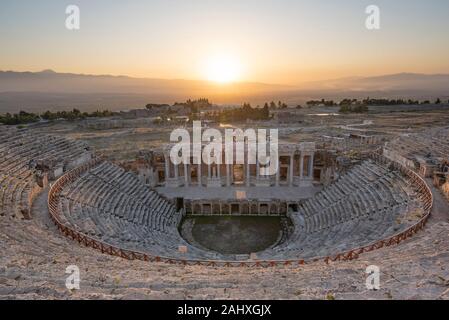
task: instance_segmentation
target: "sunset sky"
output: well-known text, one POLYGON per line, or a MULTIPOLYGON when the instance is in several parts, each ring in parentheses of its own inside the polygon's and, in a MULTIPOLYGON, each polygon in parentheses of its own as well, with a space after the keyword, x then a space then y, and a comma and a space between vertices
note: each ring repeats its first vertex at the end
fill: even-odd
POLYGON ((0 70, 33 71, 53 69, 59 72, 124 75, 155 78, 212 79, 217 73, 226 80, 228 76, 234 80, 286 84, 353 76, 364 76, 403 72, 438 73, 449 73, 449 1, 445 0, 368 0, 271 1, 257 0, 216 1, 212 0, 111 1, 101 0, 70 1, 52 0, 0 0, 0 70), (81 13, 81 30, 71 32, 65 28, 65 7, 70 4, 79 5, 81 13), (371 32, 365 28, 365 8, 372 3, 381 8, 381 30, 371 32))

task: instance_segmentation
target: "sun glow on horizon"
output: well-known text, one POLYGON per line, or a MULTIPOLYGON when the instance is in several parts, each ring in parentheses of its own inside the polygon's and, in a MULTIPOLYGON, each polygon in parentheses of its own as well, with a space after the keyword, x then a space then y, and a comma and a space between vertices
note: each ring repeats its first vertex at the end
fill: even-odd
POLYGON ((228 55, 216 55, 206 60, 204 64, 203 70, 205 77, 210 81, 225 84, 237 81, 241 78, 242 68, 240 62, 235 57, 228 55))

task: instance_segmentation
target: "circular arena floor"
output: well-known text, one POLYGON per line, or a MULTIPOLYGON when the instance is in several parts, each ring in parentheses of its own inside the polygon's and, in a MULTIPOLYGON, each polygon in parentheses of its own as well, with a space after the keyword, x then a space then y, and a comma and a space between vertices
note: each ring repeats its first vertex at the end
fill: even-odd
POLYGON ((224 254, 246 254, 261 251, 275 244, 278 240, 281 232, 280 217, 258 217, 236 216, 203 216, 199 217, 187 217, 184 222, 192 225, 191 234, 194 241, 205 248, 224 254))

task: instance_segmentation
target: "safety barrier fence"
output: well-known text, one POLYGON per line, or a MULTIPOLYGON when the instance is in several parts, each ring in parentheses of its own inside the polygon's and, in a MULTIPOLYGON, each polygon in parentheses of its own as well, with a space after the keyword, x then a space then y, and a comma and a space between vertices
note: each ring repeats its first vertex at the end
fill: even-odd
POLYGON ((65 186, 75 181, 83 174, 104 161, 102 158, 96 158, 85 164, 68 172, 68 173, 58 179, 52 186, 48 195, 48 206, 51 218, 62 233, 68 237, 87 247, 91 247, 109 255, 116 256, 130 260, 137 260, 153 262, 162 262, 173 264, 219 267, 263 267, 286 266, 302 265, 314 262, 323 261, 327 263, 335 261, 346 261, 358 258, 360 254, 370 252, 374 250, 398 244, 416 234, 419 230, 423 229, 430 215, 433 204, 433 195, 427 183, 416 173, 400 164, 394 162, 377 153, 373 153, 370 157, 373 161, 390 166, 403 174, 419 193, 419 199, 423 203, 424 213, 421 219, 409 228, 394 235, 365 246, 334 254, 330 256, 315 258, 307 260, 300 259, 276 260, 257 260, 235 261, 182 259, 153 255, 146 253, 130 250, 123 249, 106 243, 77 231, 62 222, 60 216, 59 201, 60 193, 65 186))

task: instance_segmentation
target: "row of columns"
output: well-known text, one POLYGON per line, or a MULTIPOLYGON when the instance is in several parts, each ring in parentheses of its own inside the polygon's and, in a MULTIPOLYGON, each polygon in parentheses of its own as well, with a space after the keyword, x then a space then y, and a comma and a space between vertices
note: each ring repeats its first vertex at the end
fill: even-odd
MULTIPOLYGON (((314 165, 313 167, 314 159, 314 153, 310 153, 306 154, 301 153, 300 155, 299 166, 299 179, 302 180, 313 180, 313 171, 314 165), (306 176, 304 176, 304 162, 305 156, 309 156, 309 160, 307 168, 308 168, 308 171, 306 176)), ((289 155, 290 159, 288 175, 288 184, 293 187, 294 179, 295 158, 295 154, 291 154, 293 155, 289 155)), ((276 186, 279 186, 280 182, 280 170, 278 170, 276 176, 276 186)))
MULTIPOLYGON (((227 164, 212 164, 207 166, 207 176, 208 182, 214 179, 219 181, 221 186, 221 166, 226 165, 226 186, 231 186, 233 182, 233 165, 227 164)), ((299 180, 313 180, 313 174, 314 152, 301 154, 299 164, 299 180), (308 156, 309 161, 307 166, 308 170, 307 175, 304 175, 304 162, 305 156, 308 156)), ((184 168, 184 185, 187 186, 191 185, 191 171, 192 166, 197 166, 197 171, 198 181, 197 185, 202 187, 202 165, 183 164, 184 168)), ((171 165, 170 163, 169 156, 165 155, 165 175, 166 181, 174 178, 174 180, 179 180, 179 165, 171 165), (171 167, 173 167, 173 174, 171 174, 171 167)), ((287 182, 291 186, 293 186, 294 180, 295 154, 288 155, 290 159, 287 182)), ((251 186, 251 180, 250 163, 246 162, 244 166, 244 182, 247 187, 251 186)), ((256 162, 256 179, 259 181, 268 177, 261 178, 260 173, 261 166, 258 160, 256 162)), ((279 160, 279 167, 275 176, 275 185, 280 186, 280 175, 281 163, 279 160)))

